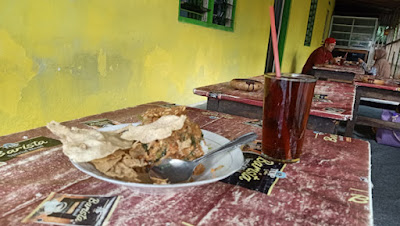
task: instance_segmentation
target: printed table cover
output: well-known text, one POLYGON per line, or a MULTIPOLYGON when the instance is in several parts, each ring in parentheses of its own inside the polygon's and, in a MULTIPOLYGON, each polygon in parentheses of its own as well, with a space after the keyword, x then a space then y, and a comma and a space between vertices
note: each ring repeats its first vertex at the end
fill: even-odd
MULTIPOLYGON (((315 225, 372 225, 372 211, 369 143, 361 140, 326 134, 307 131, 301 162, 294 164, 287 164, 284 170, 286 177, 278 180, 270 195, 222 182, 218 182, 162 195, 147 194, 128 187, 109 183, 89 176, 76 169, 62 151, 60 145, 23 154, 7 161, 0 169, 2 177, 0 185, 0 225, 21 225, 21 221, 27 216, 47 197, 53 192, 80 195, 121 196, 120 200, 109 220, 110 225, 272 225, 315 225)), ((189 118, 200 125, 202 129, 216 133, 231 140, 241 135, 252 131, 261 136, 261 128, 255 124, 249 124, 250 119, 242 117, 192 108, 188 108, 187 113, 189 118)), ((141 113, 150 108, 163 106, 168 107, 165 102, 155 102, 65 122, 64 125, 85 128, 91 128, 83 122, 105 118, 120 123, 137 122, 141 113)), ((42 136, 57 139, 46 127, 34 129, 0 137, 0 145, 18 142, 24 139, 42 136)))

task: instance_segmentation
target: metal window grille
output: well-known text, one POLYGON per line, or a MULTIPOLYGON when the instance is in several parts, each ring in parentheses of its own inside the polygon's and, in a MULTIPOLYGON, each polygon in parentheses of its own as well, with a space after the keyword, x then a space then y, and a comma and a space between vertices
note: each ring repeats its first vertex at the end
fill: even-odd
POLYGON ((213 24, 215 24, 222 25, 227 27, 231 27, 232 21, 233 21, 232 17, 233 5, 233 0, 214 0, 213 20, 213 24))
POLYGON ((307 26, 306 34, 304 44, 305 46, 309 46, 311 45, 312 35, 314 24, 317 8, 317 6, 318 0, 311 0, 309 15, 307 26))
POLYGON ((210 11, 208 8, 208 0, 181 0, 180 5, 181 10, 180 11, 180 16, 206 22, 207 20, 208 12, 210 11))
POLYGON ((200 23, 196 23, 192 21, 193 23, 210 27, 214 27, 217 28, 221 26, 228 28, 233 28, 233 21, 235 4, 235 0, 180 0, 180 12, 179 16, 185 18, 191 18, 186 22, 191 22, 190 20, 201 21, 200 23), (201 23, 204 22, 204 24, 201 23))

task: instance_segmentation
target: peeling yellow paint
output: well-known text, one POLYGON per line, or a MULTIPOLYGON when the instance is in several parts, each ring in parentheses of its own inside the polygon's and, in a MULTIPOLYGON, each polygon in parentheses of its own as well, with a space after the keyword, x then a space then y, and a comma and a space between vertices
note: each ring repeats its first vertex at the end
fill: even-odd
POLYGON ((149 76, 143 77, 144 85, 147 88, 147 92, 156 94, 162 96, 167 96, 167 92, 170 88, 170 86, 175 86, 175 80, 177 76, 172 74, 172 68, 176 68, 171 58, 172 57, 166 50, 156 46, 151 52, 146 55, 144 63, 144 69, 143 73, 149 76), (164 84, 170 84, 169 87, 164 84))
POLYGON ((102 51, 104 50, 102 49, 101 48, 98 56, 98 71, 102 77, 105 77, 107 74, 106 55, 106 53, 102 51))
POLYGON ((0 135, 12 133, 43 126, 51 120, 64 121, 150 102, 163 100, 180 104, 190 104, 206 100, 192 93, 193 88, 217 82, 227 81, 235 77, 247 77, 263 73, 264 69, 269 30, 268 6, 272 4, 272 0, 252 0, 252 4, 248 4, 244 1, 237 1, 235 28, 234 33, 185 23, 178 22, 178 1, 154 0, 150 1, 100 0, 73 1, 67 0, 23 0, 19 1, 3 0, 0 4, 0 106, 0 135))
POLYGON ((25 49, 13 40, 13 39, 5 30, 0 30, 0 92, 1 90, 0 101, 1 105, 0 112, 5 113, 11 116, 17 113, 18 104, 22 97, 21 95, 22 89, 28 86, 30 81, 35 75, 38 67, 26 54, 25 49))

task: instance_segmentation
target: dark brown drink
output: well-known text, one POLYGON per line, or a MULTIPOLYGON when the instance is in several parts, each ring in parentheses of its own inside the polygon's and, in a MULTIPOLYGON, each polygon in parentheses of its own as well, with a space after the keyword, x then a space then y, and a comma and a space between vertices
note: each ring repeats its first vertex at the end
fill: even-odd
POLYGON ((312 76, 297 74, 282 74, 280 78, 275 77, 275 74, 265 74, 265 81, 264 99, 263 114, 262 150, 266 158, 275 161, 290 163, 299 161, 302 150, 303 141, 308 118, 314 92, 314 88, 317 80, 312 76))

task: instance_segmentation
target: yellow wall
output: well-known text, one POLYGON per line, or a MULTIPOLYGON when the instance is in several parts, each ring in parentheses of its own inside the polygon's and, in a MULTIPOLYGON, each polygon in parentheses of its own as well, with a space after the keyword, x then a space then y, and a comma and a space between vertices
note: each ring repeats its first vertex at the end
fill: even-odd
POLYGON ((309 46, 304 46, 305 35, 308 21, 309 11, 311 0, 292 0, 289 20, 282 62, 282 72, 287 72, 300 73, 308 57, 314 50, 322 45, 323 41, 326 37, 324 37, 324 30, 326 29, 325 36, 329 35, 329 29, 331 17, 334 9, 335 0, 318 0, 317 9, 312 36, 311 45, 309 46), (328 9, 329 13, 327 26, 325 29, 325 22, 328 9))
POLYGON ((65 0, 2 0, 0 4, 0 120, 0 136, 41 126, 52 120, 63 121, 149 102, 162 100, 182 104, 195 103, 206 99, 192 94, 192 89, 196 87, 229 80, 236 77, 247 77, 262 74, 264 69, 269 30, 268 6, 272 4, 273 0, 252 0, 251 5, 242 0, 237 1, 235 28, 234 33, 178 22, 178 0, 81 0, 77 1, 65 0))

